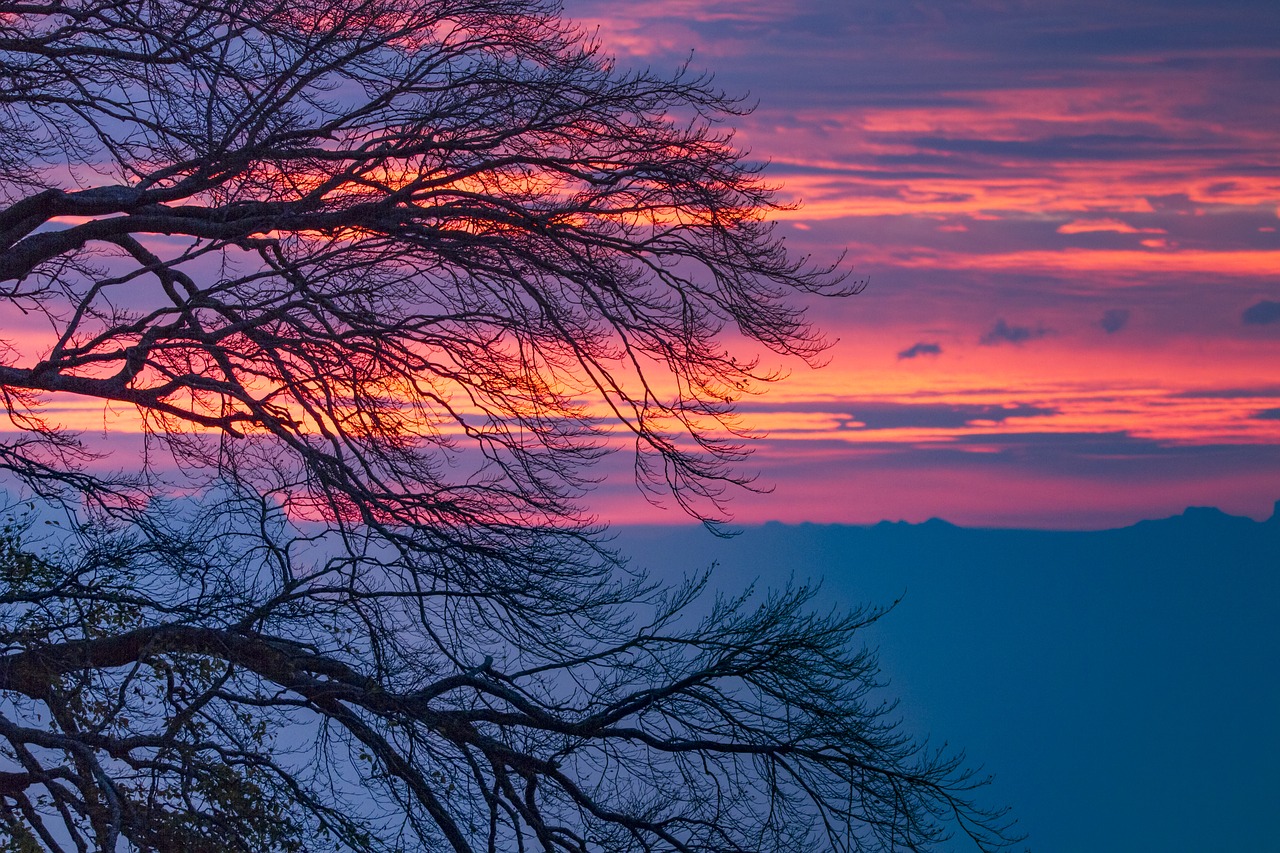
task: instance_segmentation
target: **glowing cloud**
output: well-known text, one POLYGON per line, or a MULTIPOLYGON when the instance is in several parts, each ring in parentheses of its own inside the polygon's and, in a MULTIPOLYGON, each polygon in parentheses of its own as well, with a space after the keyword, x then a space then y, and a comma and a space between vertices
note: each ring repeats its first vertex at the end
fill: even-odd
POLYGON ((1095 220, 1075 219, 1056 228, 1058 234, 1073 234, 1099 232, 1110 232, 1128 234, 1162 234, 1167 233, 1164 229, 1156 228, 1138 228, 1117 219, 1105 218, 1095 220))

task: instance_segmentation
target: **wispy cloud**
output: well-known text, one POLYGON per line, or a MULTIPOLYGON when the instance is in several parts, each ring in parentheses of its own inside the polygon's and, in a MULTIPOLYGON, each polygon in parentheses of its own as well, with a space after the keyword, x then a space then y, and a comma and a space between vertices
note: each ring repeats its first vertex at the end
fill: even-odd
POLYGON ((1056 230, 1061 234, 1074 234, 1104 232, 1109 232, 1127 234, 1164 234, 1168 232, 1161 228, 1139 228, 1117 219, 1109 218, 1100 219, 1075 219, 1059 226, 1056 230))
POLYGON ((1185 391, 1171 394, 1172 398, 1228 400, 1280 398, 1280 386, 1262 386, 1251 388, 1204 388, 1185 391))
POLYGON ((867 429, 876 430, 925 428, 940 429, 952 429, 968 427, 977 424, 998 424, 1016 418, 1046 417, 1057 414, 1057 409, 1028 404, 998 404, 994 405, 972 404, 867 402, 854 404, 849 407, 852 420, 844 426, 848 429, 867 429))

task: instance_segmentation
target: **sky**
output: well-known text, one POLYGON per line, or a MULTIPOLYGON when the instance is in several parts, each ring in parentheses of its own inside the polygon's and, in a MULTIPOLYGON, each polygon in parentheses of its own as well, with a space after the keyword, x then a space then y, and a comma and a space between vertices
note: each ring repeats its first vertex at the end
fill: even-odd
MULTIPOLYGON (((825 370, 801 371, 744 407, 749 422, 768 431, 753 460, 773 493, 734 499, 737 522, 851 522, 940 517, 965 526, 1110 529, 1207 505, 1264 520, 1280 497, 1280 4, 1269 2, 988 0, 566 1, 566 11, 593 29, 622 64, 712 69, 723 86, 759 103, 738 125, 740 141, 800 208, 780 218, 788 245, 821 261, 847 250, 847 268, 871 281, 859 297, 816 305, 813 317, 837 340, 825 370)), ((1100 534, 960 532, 944 525, 848 527, 752 525, 727 542, 664 526, 624 530, 622 543, 646 565, 675 572, 712 564, 723 587, 821 577, 824 604, 901 601, 872 636, 909 729, 962 747, 996 777, 988 799, 1009 804, 1034 850, 1257 850, 1275 842, 1267 803, 1279 747, 1274 731, 1276 662, 1276 514, 1265 540, 1248 523, 1201 513, 1100 534)), ((621 477, 601 488, 619 516, 631 511, 621 477)), ((675 513, 642 509, 643 520, 669 526, 675 513)))
MULTIPOLYGON (((724 89, 758 104, 753 114, 735 122, 738 142, 798 209, 779 214, 779 228, 792 250, 822 263, 845 253, 846 269, 870 285, 853 299, 815 303, 812 316, 835 342, 823 370, 796 367, 789 379, 743 405, 747 423, 768 434, 756 443, 752 465, 771 494, 735 496, 733 519, 860 523, 938 517, 973 526, 1105 529, 1206 504, 1262 520, 1280 493, 1280 7, 1272 2, 977 0, 920 3, 897 0, 644 0, 565 0, 565 14, 593 32, 621 67, 710 70, 724 89)), ((644 505, 624 477, 610 478, 592 501, 611 520, 676 523, 678 512, 644 505)))
MULTIPOLYGON (((822 370, 802 368, 741 407, 747 424, 764 431, 749 465, 769 492, 735 494, 730 508, 736 523, 922 521, 936 516, 967 527, 1109 529, 1207 504, 1261 521, 1280 497, 1280 5, 1276 0, 565 0, 565 11, 625 67, 711 70, 722 87, 758 105, 736 123, 739 143, 796 208, 779 214, 779 229, 793 251, 822 263, 838 259, 868 287, 853 299, 814 302, 813 319, 835 340, 822 370)), ((1259 849, 1274 833, 1260 822, 1277 753, 1274 670, 1277 591, 1269 555, 1242 560, 1236 528, 1192 527, 1180 541, 1165 527, 1082 540, 967 537, 945 531, 933 542, 888 532, 763 527, 726 542, 685 530, 624 527, 622 540, 643 563, 676 572, 721 562, 717 583, 736 589, 752 576, 825 575, 831 603, 903 599, 876 636, 911 727, 961 744, 998 776, 992 799, 1010 803, 1039 849, 1259 849)), ((620 453, 589 499, 601 519, 625 525, 691 523, 677 509, 644 502, 620 453)), ((94 442, 127 441, 128 410, 92 407, 94 442)))

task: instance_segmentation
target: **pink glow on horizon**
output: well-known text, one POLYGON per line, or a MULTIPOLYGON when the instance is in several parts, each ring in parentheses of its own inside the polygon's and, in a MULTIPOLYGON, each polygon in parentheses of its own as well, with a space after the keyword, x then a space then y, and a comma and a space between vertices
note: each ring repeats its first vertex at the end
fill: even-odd
MULTIPOLYGON (((1273 472, 1180 474, 1131 480, 1055 474, 942 463, 923 468, 874 467, 875 452, 860 457, 846 452, 779 447, 777 465, 763 465, 762 478, 773 487, 765 494, 742 493, 732 496, 732 526, 769 523, 872 524, 885 520, 920 523, 936 517, 961 526, 1052 529, 1105 529, 1178 514, 1189 506, 1215 506, 1226 512, 1260 521, 1270 517, 1280 492, 1273 472)), ((618 524, 682 525, 695 523, 672 506, 652 506, 628 484, 619 482, 618 489, 605 488, 591 499, 594 511, 618 524)))

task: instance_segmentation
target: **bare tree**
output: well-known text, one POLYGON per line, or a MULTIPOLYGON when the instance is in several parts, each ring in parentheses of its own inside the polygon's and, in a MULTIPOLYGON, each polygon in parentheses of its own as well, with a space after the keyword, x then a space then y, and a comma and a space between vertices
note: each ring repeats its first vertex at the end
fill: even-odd
POLYGON ((667 590, 630 571, 580 505, 601 454, 628 443, 640 486, 711 522, 745 452, 732 403, 777 378, 750 355, 726 349, 726 331, 780 354, 814 359, 823 348, 796 306, 796 294, 856 291, 838 272, 789 258, 768 222, 775 200, 720 124, 740 109, 701 76, 620 72, 550 4, 531 0, 0 0, 0 296, 11 331, 0 369, 8 426, 0 467, 42 502, 15 508, 0 540, 0 810, 12 850, 366 850, 723 851, 925 849, 957 830, 986 850, 1006 844, 1004 821, 971 801, 979 779, 897 731, 877 691, 874 661, 854 636, 876 613, 813 614, 806 588, 702 602, 704 578, 667 590), (136 422, 138 474, 72 428, 65 403, 100 405, 99 416, 136 422), (37 536, 30 528, 51 503, 64 507, 66 532, 37 536))

